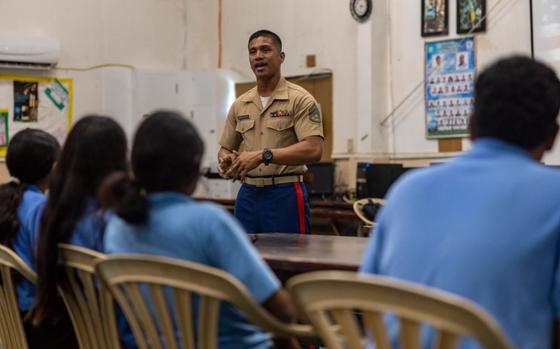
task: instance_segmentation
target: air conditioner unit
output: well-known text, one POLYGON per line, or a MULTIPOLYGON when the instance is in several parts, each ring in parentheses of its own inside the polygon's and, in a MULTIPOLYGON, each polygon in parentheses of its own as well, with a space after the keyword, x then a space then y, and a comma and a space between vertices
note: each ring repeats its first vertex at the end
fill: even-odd
POLYGON ((52 69, 57 63, 60 57, 61 47, 60 43, 57 39, 41 37, 0 36, 0 68, 45 70, 52 69))

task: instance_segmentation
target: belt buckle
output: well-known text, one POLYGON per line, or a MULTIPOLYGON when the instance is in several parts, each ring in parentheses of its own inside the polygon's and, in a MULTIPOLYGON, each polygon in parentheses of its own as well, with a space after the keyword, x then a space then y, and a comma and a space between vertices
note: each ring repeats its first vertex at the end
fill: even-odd
POLYGON ((258 187, 264 187, 265 185, 265 178, 254 178, 255 182, 255 186, 258 187))

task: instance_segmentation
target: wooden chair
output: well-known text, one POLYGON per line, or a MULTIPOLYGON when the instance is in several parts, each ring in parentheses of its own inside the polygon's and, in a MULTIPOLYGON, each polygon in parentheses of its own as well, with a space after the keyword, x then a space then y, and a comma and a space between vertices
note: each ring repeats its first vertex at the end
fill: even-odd
POLYGON ((59 290, 71 318, 79 345, 81 349, 91 349, 120 348, 117 325, 115 318, 113 299, 107 289, 100 285, 95 274, 94 266, 96 262, 105 258, 104 254, 86 248, 65 244, 59 244, 60 262, 65 271, 65 282, 59 285, 59 290))
POLYGON ((13 251, 7 247, 0 245, 0 271, 1 275, 0 296, 0 345, 2 348, 19 349, 24 349, 28 347, 22 320, 17 300, 14 284, 12 277, 13 273, 16 272, 34 284, 36 284, 37 278, 35 272, 13 251))
POLYGON ((326 271, 299 275, 290 279, 287 284, 289 290, 298 307, 305 313, 318 332, 322 340, 329 349, 361 349, 366 347, 366 332, 370 333, 378 349, 391 349, 391 342, 383 318, 384 313, 392 313, 400 320, 400 341, 402 349, 421 348, 421 324, 431 325, 437 332, 436 339, 431 348, 448 349, 456 347, 459 337, 465 335, 475 339, 487 349, 509 349, 514 348, 494 320, 478 306, 458 296, 407 282, 401 282, 378 276, 364 276, 349 272, 326 271))
POLYGON ((243 284, 224 271, 203 265, 165 257, 142 255, 130 255, 126 256, 111 256, 95 265, 100 280, 107 286, 127 317, 139 349, 151 348, 158 349, 164 348, 173 349, 179 348, 192 349, 197 348, 216 349, 218 340, 218 318, 220 301, 226 301, 236 306, 249 320, 265 330, 282 337, 316 338, 310 325, 289 325, 281 322, 271 315, 252 298, 243 284), (194 324, 192 320, 192 299, 194 295, 198 296, 199 304, 198 335, 195 335, 194 324))

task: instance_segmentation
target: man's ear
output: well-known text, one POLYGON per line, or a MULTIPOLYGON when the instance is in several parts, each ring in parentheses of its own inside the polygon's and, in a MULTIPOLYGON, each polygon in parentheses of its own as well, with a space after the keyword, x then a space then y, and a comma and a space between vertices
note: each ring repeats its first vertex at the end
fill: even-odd
POLYGON ((282 50, 282 52, 280 52, 281 63, 283 63, 285 59, 285 54, 282 50))

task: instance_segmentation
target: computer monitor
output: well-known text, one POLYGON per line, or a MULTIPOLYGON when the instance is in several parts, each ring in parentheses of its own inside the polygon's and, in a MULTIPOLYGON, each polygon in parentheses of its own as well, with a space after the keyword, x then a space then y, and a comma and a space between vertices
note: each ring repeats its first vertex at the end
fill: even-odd
POLYGON ((358 163, 357 174, 357 198, 363 198, 367 197, 376 198, 384 198, 391 185, 404 173, 409 169, 402 166, 402 164, 385 164, 363 163, 358 163))
POLYGON ((311 183, 306 184, 309 194, 315 196, 319 196, 324 197, 333 195, 334 191, 334 176, 335 170, 333 162, 321 162, 307 165, 309 173, 311 176, 311 183))

